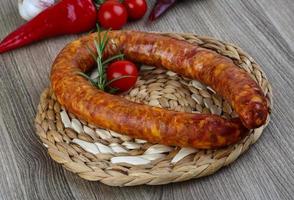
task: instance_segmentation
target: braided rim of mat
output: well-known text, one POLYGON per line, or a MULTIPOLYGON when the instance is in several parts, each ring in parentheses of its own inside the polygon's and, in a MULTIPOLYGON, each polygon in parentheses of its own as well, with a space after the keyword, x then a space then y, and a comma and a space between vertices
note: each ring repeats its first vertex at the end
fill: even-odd
MULTIPOLYGON (((199 150, 188 148, 171 147, 157 144, 151 144, 146 141, 135 139, 110 131, 100 129, 77 118, 60 106, 50 88, 46 88, 41 96, 35 121, 36 131, 52 159, 61 164, 64 168, 77 174, 82 178, 93 181, 100 181, 105 184, 113 186, 130 186, 146 184, 151 185, 157 185, 183 181, 212 174, 222 167, 231 163, 235 160, 254 143, 258 140, 270 119, 268 117, 266 125, 251 131, 249 135, 237 144, 218 150, 199 150)), ((182 77, 175 73, 150 66, 141 66, 140 77, 136 86, 124 97, 130 100, 177 111, 209 113, 218 114, 228 118, 236 116, 230 105, 214 92, 211 88, 207 87, 196 81, 182 77)), ((200 36, 192 34, 158 33, 197 44, 202 47, 208 48, 232 59, 236 65, 248 71, 261 87, 268 99, 270 107, 272 106, 272 92, 268 80, 258 64, 246 53, 235 45, 217 40, 213 38, 200 36)))

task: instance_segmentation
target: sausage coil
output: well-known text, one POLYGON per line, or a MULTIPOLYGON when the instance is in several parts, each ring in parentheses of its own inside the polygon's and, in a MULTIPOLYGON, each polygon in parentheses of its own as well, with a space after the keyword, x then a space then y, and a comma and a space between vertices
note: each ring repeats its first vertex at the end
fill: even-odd
POLYGON ((255 128, 265 124, 268 113, 267 101, 261 89, 253 79, 244 71, 236 66, 231 60, 212 51, 187 42, 156 34, 133 31, 110 31, 108 35, 110 41, 103 54, 105 58, 120 52, 124 53, 126 58, 133 61, 165 68, 192 79, 196 79, 212 88, 229 102, 240 117, 228 120, 216 115, 195 114, 171 111, 142 104, 131 102, 119 96, 109 94, 97 89, 76 72, 87 72, 95 66, 95 62, 88 50, 89 46, 94 51, 93 41, 96 37, 97 33, 85 36, 68 44, 58 55, 53 65, 51 73, 51 84, 54 92, 60 104, 80 118, 100 127, 129 135, 133 137, 147 140, 154 143, 160 143, 168 145, 187 146, 201 149, 220 148, 235 143, 248 133, 248 129, 255 128))

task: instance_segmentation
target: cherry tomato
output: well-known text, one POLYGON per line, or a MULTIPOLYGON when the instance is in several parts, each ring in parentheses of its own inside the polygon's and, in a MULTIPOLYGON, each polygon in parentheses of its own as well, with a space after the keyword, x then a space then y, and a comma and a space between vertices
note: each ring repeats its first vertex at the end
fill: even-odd
POLYGON ((108 66, 106 72, 107 76, 107 80, 108 82, 112 80, 114 81, 109 84, 110 87, 119 89, 119 91, 126 91, 133 87, 135 84, 137 80, 138 76, 138 72, 137 68, 135 64, 127 60, 121 60, 112 63, 108 66), (132 76, 130 77, 122 77, 124 76, 132 76), (117 79, 118 80, 113 80, 113 79, 117 79))
POLYGON ((108 29, 110 28, 114 30, 120 29, 126 24, 128 16, 127 15, 127 11, 124 5, 121 3, 117 1, 107 1, 101 5, 98 11, 98 16, 97 14, 98 21, 103 28, 108 29))
POLYGON ((147 10, 147 4, 145 0, 126 0, 123 2, 127 10, 129 18, 133 20, 137 20, 143 17, 145 14, 147 10))

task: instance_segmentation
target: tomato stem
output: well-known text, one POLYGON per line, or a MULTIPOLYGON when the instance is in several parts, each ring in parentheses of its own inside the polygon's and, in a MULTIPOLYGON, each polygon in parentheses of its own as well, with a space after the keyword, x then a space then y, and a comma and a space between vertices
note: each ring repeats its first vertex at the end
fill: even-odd
POLYGON ((93 0, 95 4, 101 5, 102 4, 106 1, 104 0, 93 0))

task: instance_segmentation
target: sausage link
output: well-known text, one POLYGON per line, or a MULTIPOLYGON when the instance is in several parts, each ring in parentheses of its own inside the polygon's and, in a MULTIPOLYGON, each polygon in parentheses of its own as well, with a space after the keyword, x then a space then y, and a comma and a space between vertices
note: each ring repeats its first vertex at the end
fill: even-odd
POLYGON ((253 128, 264 124, 268 113, 267 102, 258 85, 243 71, 235 66, 231 60, 211 51, 186 42, 155 34, 131 31, 110 31, 107 36, 111 39, 104 56, 107 57, 120 51, 129 59, 134 61, 166 68, 190 78, 197 79, 210 86, 229 101, 240 117, 243 123, 238 119, 227 120, 215 115, 194 114, 170 111, 137 103, 131 102, 121 97, 106 93, 97 89, 76 73, 81 71, 85 72, 93 68, 95 63, 88 50, 88 46, 94 50, 93 43, 96 33, 86 36, 67 45, 56 58, 51 71, 51 81, 52 87, 59 102, 78 117, 100 127, 127 134, 133 137, 147 140, 154 143, 160 143, 168 145, 189 146, 202 149, 219 148, 235 143, 248 133, 248 129, 244 127, 253 128))

